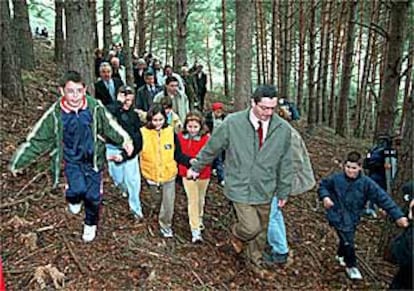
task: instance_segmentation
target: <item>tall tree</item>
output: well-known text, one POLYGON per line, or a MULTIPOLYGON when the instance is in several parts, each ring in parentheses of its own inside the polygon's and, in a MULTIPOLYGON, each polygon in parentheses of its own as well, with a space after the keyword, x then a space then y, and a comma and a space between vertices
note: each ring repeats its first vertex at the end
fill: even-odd
POLYGON ((407 12, 409 8, 409 0, 405 1, 396 1, 391 3, 390 22, 390 27, 387 36, 387 54, 385 60, 385 66, 384 77, 382 85, 381 104, 377 120, 376 133, 381 133, 392 134, 394 127, 394 117, 400 81, 400 76, 401 66, 403 59, 403 49, 405 38, 405 29, 407 16, 407 12))
POLYGON ((23 69, 32 70, 35 68, 35 58, 33 46, 33 42, 29 19, 28 6, 26 0, 13 0, 14 14, 13 25, 16 35, 16 40, 17 50, 19 57, 21 61, 21 66, 23 69))
POLYGON ((92 33, 93 33, 92 38, 92 44, 93 44, 92 48, 94 49, 99 48, 98 30, 97 27, 97 17, 96 13, 97 13, 96 7, 97 3, 97 0, 89 0, 89 5, 91 17, 92 33))
POLYGON ((104 40, 103 42, 104 46, 103 48, 106 53, 110 48, 112 44, 112 33, 111 16, 112 4, 112 0, 103 0, 103 30, 104 40))
POLYGON ((313 129, 315 125, 316 121, 316 103, 314 91, 315 83, 314 79, 315 65, 315 44, 316 36, 315 25, 316 11, 317 7, 315 4, 315 0, 311 0, 310 5, 310 9, 309 13, 310 13, 308 30, 309 32, 309 46, 308 53, 309 57, 308 66, 308 123, 309 129, 313 129))
POLYGON ((139 16, 138 21, 139 31, 138 35, 139 35, 138 49, 139 55, 143 55, 146 49, 146 5, 145 0, 139 0, 139 16))
POLYGON ((304 84, 305 62, 305 36, 306 38, 305 30, 306 32, 305 7, 303 6, 307 5, 302 1, 300 1, 299 4, 299 64, 297 88, 297 96, 296 100, 298 108, 302 109, 303 90, 304 84))
POLYGON ((125 55, 126 78, 126 81, 128 85, 132 85, 134 82, 133 70, 132 65, 132 59, 131 50, 129 42, 129 30, 128 25, 129 17, 127 0, 121 0, 120 4, 121 16, 122 33, 123 45, 123 51, 125 55))
POLYGON ((90 93, 93 93, 93 74, 94 70, 93 61, 93 54, 91 50, 91 39, 90 37, 92 28, 90 15, 90 11, 88 8, 88 2, 81 0, 65 1, 66 29, 67 36, 66 41, 66 53, 67 69, 79 72, 90 89, 90 93))
POLYGON ((222 56, 223 62, 223 67, 224 87, 224 94, 226 97, 230 96, 229 87, 228 71, 227 56, 227 50, 226 23, 226 0, 222 0, 222 5, 221 9, 222 13, 222 46, 223 52, 222 50, 223 58, 222 56))
POLYGON ((235 104, 236 111, 246 108, 248 106, 251 92, 251 76, 252 54, 252 28, 254 16, 253 5, 254 5, 252 0, 236 0, 236 42, 235 70, 237 73, 235 76, 235 91, 234 96, 236 97, 235 104))
MULTIPOLYGON (((270 73, 270 81, 269 83, 273 85, 275 84, 276 74, 275 70, 276 66, 276 48, 277 28, 277 2, 276 0, 272 0, 272 15, 271 36, 271 52, 270 73)), ((301 0, 300 5, 302 5, 302 1, 301 0)))
POLYGON ((188 8, 188 0, 177 0, 176 4, 177 22, 177 42, 175 55, 174 62, 174 68, 178 71, 180 67, 187 63, 187 51, 186 47, 187 31, 187 21, 189 13, 188 8))
POLYGON ((348 12, 347 33, 346 46, 344 52, 343 61, 342 66, 341 87, 339 95, 339 103, 337 119, 336 130, 336 134, 343 136, 347 136, 348 124, 348 99, 351 79, 352 69, 352 65, 354 42, 354 30, 355 24, 354 20, 356 8, 356 2, 352 1, 348 1, 348 12))
POLYGON ((10 15, 9 1, 0 1, 0 9, 1 39, 6 41, 1 41, 1 70, 0 74, 1 78, 0 87, 1 87, 0 94, 0 99, 2 103, 4 98, 10 100, 14 100, 22 102, 25 102, 23 85, 21 75, 20 61, 18 57, 15 53, 16 49, 15 35, 12 29, 12 21, 10 15))
MULTIPOLYGON (((54 58, 56 63, 60 64, 63 62, 64 56, 64 48, 65 44, 63 30, 63 18, 64 0, 55 0, 55 41, 54 58)), ((63 66, 59 66, 57 67, 61 67, 63 66)))

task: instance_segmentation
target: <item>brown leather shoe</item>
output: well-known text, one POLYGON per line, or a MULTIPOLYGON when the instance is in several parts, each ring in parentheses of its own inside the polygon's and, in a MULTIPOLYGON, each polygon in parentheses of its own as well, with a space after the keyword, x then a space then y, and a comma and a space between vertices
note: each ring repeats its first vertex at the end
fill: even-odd
POLYGON ((243 242, 233 235, 231 235, 230 240, 231 243, 236 253, 239 254, 243 251, 243 244, 244 246, 243 242))

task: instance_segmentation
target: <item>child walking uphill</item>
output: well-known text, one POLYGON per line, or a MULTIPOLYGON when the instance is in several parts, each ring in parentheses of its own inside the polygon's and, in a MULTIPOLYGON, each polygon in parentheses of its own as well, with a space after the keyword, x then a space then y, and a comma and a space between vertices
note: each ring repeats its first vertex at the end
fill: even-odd
POLYGON ((38 157, 50 152, 53 163, 52 170, 54 177, 54 186, 56 187, 58 183, 61 161, 64 160, 64 169, 67 185, 65 196, 69 204, 68 210, 75 215, 81 211, 81 203, 84 202, 85 212, 84 228, 82 237, 85 242, 89 242, 95 239, 102 193, 102 170, 105 159, 105 137, 110 138, 116 145, 122 145, 128 155, 132 154, 133 148, 132 141, 128 134, 107 111, 101 102, 87 95, 85 84, 79 73, 70 70, 65 76, 60 88, 62 97, 51 106, 36 124, 24 143, 19 147, 11 161, 11 171, 15 174, 32 162, 38 157))
MULTIPOLYGON (((192 243, 197 243, 202 242, 202 236, 200 231, 204 229, 203 220, 205 197, 210 179, 211 171, 211 167, 207 166, 201 171, 197 180, 187 179, 186 176, 188 168, 180 164, 179 167, 179 174, 183 179, 183 184, 188 200, 188 213, 192 236, 192 243)), ((203 131, 204 124, 202 115, 197 112, 189 112, 186 117, 183 131, 178 134, 178 137, 183 153, 194 159, 198 153, 207 142, 209 138, 209 135, 203 131)))
POLYGON ((123 86, 118 89, 117 101, 107 105, 108 110, 112 113, 121 126, 126 130, 133 140, 134 148, 132 155, 128 157, 123 149, 115 145, 109 140, 106 146, 107 150, 106 152, 108 163, 109 172, 116 186, 119 186, 125 195, 127 190, 129 206, 133 216, 137 223, 143 219, 142 209, 139 195, 141 190, 141 178, 138 160, 138 154, 142 148, 142 139, 140 131, 141 123, 138 116, 133 109, 134 99, 134 92, 132 88, 128 86, 123 86))
POLYGON ((175 192, 175 181, 178 171, 177 162, 188 167, 190 166, 190 158, 182 153, 178 138, 173 128, 167 124, 167 117, 163 106, 155 102, 148 112, 147 117, 147 125, 141 128, 141 132, 143 141, 143 146, 140 157, 141 172, 148 184, 151 192, 154 197, 157 193, 158 187, 162 187, 162 200, 158 219, 159 221, 161 235, 165 238, 169 238, 173 237, 172 224, 172 220, 174 212, 175 192))
POLYGON ((399 227, 408 227, 408 221, 400 209, 387 193, 381 188, 370 178, 361 174, 361 165, 362 161, 361 156, 358 152, 350 152, 347 157, 344 163, 344 171, 340 173, 335 173, 321 180, 319 191, 319 196, 326 210, 326 216, 330 225, 334 227, 339 238, 339 245, 336 258, 341 265, 346 267, 346 272, 350 279, 357 280, 363 279, 357 265, 354 244, 355 232, 365 205, 368 199, 374 202, 387 212, 396 222, 399 227))

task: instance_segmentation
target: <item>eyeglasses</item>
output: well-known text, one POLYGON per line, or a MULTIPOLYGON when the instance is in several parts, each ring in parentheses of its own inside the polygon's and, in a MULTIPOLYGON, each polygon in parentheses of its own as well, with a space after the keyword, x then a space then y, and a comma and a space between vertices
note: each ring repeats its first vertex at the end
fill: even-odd
POLYGON ((270 107, 262 105, 256 104, 257 108, 258 106, 262 111, 271 110, 269 111, 274 111, 276 108, 276 106, 272 107, 270 107))

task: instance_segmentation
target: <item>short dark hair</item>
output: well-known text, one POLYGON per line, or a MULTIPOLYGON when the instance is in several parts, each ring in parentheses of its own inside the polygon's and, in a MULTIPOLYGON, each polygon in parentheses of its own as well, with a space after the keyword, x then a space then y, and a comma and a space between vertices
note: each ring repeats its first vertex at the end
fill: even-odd
POLYGON ((145 70, 144 77, 145 78, 150 77, 154 77, 154 73, 152 71, 148 70, 146 72, 145 70))
POLYGON ((348 153, 346 157, 345 163, 348 162, 356 163, 361 164, 362 164, 362 160, 361 162, 362 157, 360 153, 356 151, 352 151, 348 153))
POLYGON ((79 72, 72 70, 70 70, 66 72, 60 82, 60 86, 64 88, 66 84, 71 81, 75 83, 82 83, 82 84, 85 88, 85 83, 82 77, 79 72))
POLYGON ((270 98, 276 98, 277 96, 277 91, 275 86, 271 85, 261 85, 257 87, 252 96, 252 100, 253 98, 256 104, 257 103, 261 101, 261 99, 265 97, 270 98))
POLYGON ((167 85, 172 82, 177 82, 178 84, 178 79, 176 77, 172 76, 168 76, 166 79, 165 84, 167 85))
POLYGON ((118 93, 129 94, 135 94, 135 92, 133 88, 129 86, 122 86, 118 89, 118 93))
POLYGON ((163 109, 169 109, 173 107, 173 105, 172 100, 170 96, 166 96, 162 97, 159 103, 165 108, 163 109))
POLYGON ((146 127, 149 129, 155 129, 154 125, 152 123, 152 118, 159 113, 161 113, 165 119, 165 120, 164 124, 162 128, 164 128, 168 127, 167 118, 167 116, 164 107, 159 103, 154 103, 150 108, 148 112, 147 113, 147 120, 146 127))

